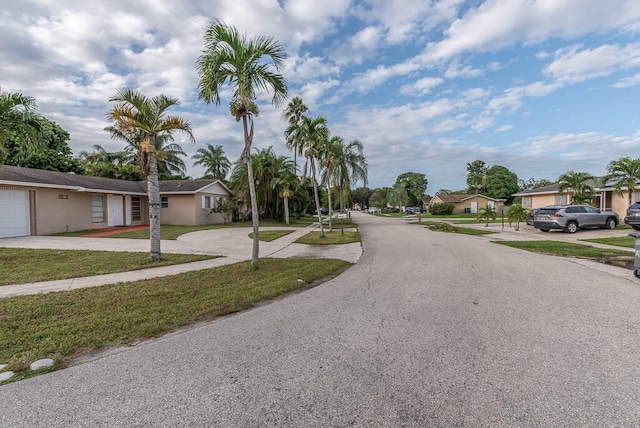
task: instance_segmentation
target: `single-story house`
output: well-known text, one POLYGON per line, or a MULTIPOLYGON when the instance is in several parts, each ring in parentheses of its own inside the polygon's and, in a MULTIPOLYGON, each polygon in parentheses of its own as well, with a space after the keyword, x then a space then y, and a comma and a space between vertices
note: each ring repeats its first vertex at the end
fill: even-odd
MULTIPOLYGON (((137 182, 26 168, 5 165, 0 167, 0 238, 33 235, 45 235, 64 232, 104 228, 115 226, 149 225, 147 189, 146 181, 137 182)), ((160 215, 161 225, 194 225, 215 224, 224 222, 220 213, 209 213, 220 197, 228 200, 233 194, 220 180, 169 180, 160 182, 161 211, 160 215)))
MULTIPOLYGON (((593 206, 602 210, 614 211, 619 215, 620 219, 624 218, 628 205, 628 198, 629 192, 627 188, 622 188, 622 196, 615 191, 615 183, 609 182, 602 184, 602 179, 597 179, 588 183, 594 188, 594 195, 593 206)), ((514 197, 521 197, 523 207, 532 209, 552 205, 559 205, 570 204, 573 191, 569 189, 559 193, 559 183, 546 186, 513 194, 514 197)), ((632 202, 640 201, 640 191, 635 191, 632 195, 632 202)))
POLYGON ((478 213, 478 210, 489 205, 498 211, 504 206, 505 199, 498 199, 489 197, 484 195, 468 194, 437 194, 429 201, 429 206, 438 203, 453 203, 454 207, 453 214, 472 213, 478 213))

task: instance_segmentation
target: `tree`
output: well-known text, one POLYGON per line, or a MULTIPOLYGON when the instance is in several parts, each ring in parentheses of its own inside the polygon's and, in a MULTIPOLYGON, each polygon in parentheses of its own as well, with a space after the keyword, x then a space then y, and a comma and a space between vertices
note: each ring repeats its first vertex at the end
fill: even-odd
POLYGON ((138 164, 131 163, 127 152, 123 151, 113 152, 108 152, 100 145, 93 145, 93 152, 81 151, 77 158, 86 175, 134 181, 139 181, 143 179, 144 175, 141 168, 138 164))
POLYGON ((77 159, 73 157, 73 153, 67 142, 70 138, 69 133, 62 128, 57 124, 42 116, 37 116, 32 119, 38 123, 40 143, 30 148, 16 133, 10 136, 6 145, 7 155, 5 162, 8 165, 63 172, 83 173, 83 169, 77 159))
POLYGON ((495 220, 497 213, 493 205, 487 203, 487 205, 479 210, 479 214, 480 214, 479 218, 485 220, 486 222, 485 227, 489 227, 488 226, 490 220, 495 220))
POLYGON ((520 191, 531 190, 547 186, 554 183, 545 179, 541 179, 537 180, 532 177, 527 180, 518 180, 520 191))
POLYGON ((562 193, 566 190, 572 190, 571 199, 572 204, 590 203, 592 200, 594 192, 594 187, 589 183, 595 181, 595 177, 588 173, 584 172, 580 172, 568 171, 560 176, 558 181, 559 187, 558 192, 562 193))
MULTIPOLYGON (((283 118, 288 120, 289 125, 294 125, 299 123, 302 115, 308 111, 307 105, 305 105, 300 97, 294 97, 289 103, 286 109, 283 113, 283 118)), ((294 154, 294 163, 297 172, 297 155, 301 153, 301 147, 298 147, 294 141, 287 141, 287 148, 293 150, 294 154)))
POLYGON ((215 205, 211 210, 210 213, 220 213, 223 220, 223 224, 226 224, 232 217, 234 212, 240 208, 241 204, 241 200, 237 198, 232 198, 228 200, 219 197, 215 205))
POLYGON ((354 140, 346 144, 341 144, 339 156, 337 156, 334 169, 336 185, 339 186, 340 206, 341 211, 345 209, 345 189, 350 191, 352 183, 362 180, 365 187, 368 183, 368 164, 363 152, 363 144, 358 140, 354 140))
POLYGON ((306 116, 302 116, 300 122, 289 126, 285 132, 287 140, 295 141, 297 145, 302 148, 306 161, 303 170, 303 181, 307 176, 308 171, 311 179, 314 192, 314 197, 316 205, 316 211, 322 237, 325 237, 321 211, 316 175, 316 160, 319 156, 323 145, 328 139, 329 132, 327 126, 327 122, 325 118, 321 116, 310 118, 306 116))
POLYGON ((631 206, 633 202, 633 194, 637 189, 640 178, 640 158, 621 157, 621 158, 610 162, 607 167, 607 174, 604 179, 605 182, 613 181, 615 182, 614 187, 616 192, 621 196, 623 195, 622 189, 627 187, 628 193, 628 205, 631 206))
POLYGON ((40 130, 39 116, 36 112, 37 108, 36 102, 34 98, 26 96, 20 93, 12 93, 3 91, 0 87, 0 166, 3 164, 7 155, 7 146, 10 138, 17 138, 21 143, 22 154, 20 152, 18 158, 24 158, 30 150, 34 148, 39 144, 40 130))
POLYGON ((359 204, 361 209, 365 210, 364 209, 369 206, 369 200, 372 194, 373 194, 373 190, 369 189, 369 188, 365 186, 354 189, 352 192, 351 190, 351 195, 353 198, 353 200, 359 204))
POLYGON ((158 176, 158 165, 156 151, 156 136, 164 133, 171 135, 176 131, 182 131, 189 137, 191 141, 195 141, 188 121, 177 116, 167 116, 167 110, 171 107, 178 104, 178 99, 168 97, 163 94, 150 98, 146 96, 140 91, 124 88, 119 90, 108 101, 116 103, 111 112, 108 113, 108 119, 114 121, 113 130, 124 135, 135 135, 139 130, 145 134, 144 139, 140 145, 141 150, 145 159, 143 173, 147 179, 147 187, 149 203, 150 231, 150 260, 157 260, 161 258, 160 237, 160 202, 158 176))
POLYGON ((231 168, 231 163, 225 155, 222 146, 218 145, 215 147, 208 143, 206 149, 202 148, 198 149, 191 159, 197 160, 193 164, 193 166, 205 166, 205 174, 210 174, 213 179, 224 180, 231 168))
POLYGON ((527 214, 528 212, 526 208, 519 204, 515 204, 510 206, 507 213, 509 222, 516 222, 515 230, 518 231, 519 229, 519 223, 526 220, 527 214))
POLYGON ((484 183, 484 187, 480 188, 477 185, 482 183, 481 177, 487 175, 489 171, 489 168, 484 161, 480 160, 475 160, 472 162, 467 164, 467 177, 466 182, 468 187, 467 192, 472 194, 473 192, 483 194, 486 192, 486 182, 484 183))
POLYGON ((220 90, 226 82, 233 87, 233 92, 230 111, 237 121, 242 121, 244 137, 244 149, 239 160, 248 164, 247 169, 252 210, 253 234, 252 260, 251 265, 254 269, 258 269, 259 245, 259 219, 250 151, 254 133, 254 116, 258 116, 258 109, 255 103, 256 90, 273 90, 272 104, 280 106, 287 98, 287 81, 281 74, 271 72, 270 61, 278 72, 284 67, 285 51, 281 44, 270 38, 260 36, 252 39, 240 36, 236 28, 218 21, 211 21, 206 29, 204 37, 205 47, 204 53, 198 58, 196 67, 200 78, 199 87, 199 98, 220 106, 220 90))
MULTIPOLYGON (((427 189, 428 181, 425 174, 410 172, 409 172, 398 175, 394 188, 404 188, 406 195, 405 206, 422 206, 422 200, 427 189)), ((400 191, 398 189, 398 195, 400 195, 400 191)))
POLYGON ((519 191, 518 179, 517 175, 509 170, 505 167, 499 165, 495 165, 489 168, 487 175, 486 196, 493 198, 511 200, 511 195, 519 191))

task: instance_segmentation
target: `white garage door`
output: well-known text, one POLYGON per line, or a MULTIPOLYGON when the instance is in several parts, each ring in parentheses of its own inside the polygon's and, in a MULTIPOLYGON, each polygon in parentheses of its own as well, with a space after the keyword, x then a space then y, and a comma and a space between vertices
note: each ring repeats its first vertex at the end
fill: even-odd
POLYGON ((0 190, 0 238, 7 237, 26 236, 30 234, 29 205, 29 198, 28 191, 4 190, 0 190))

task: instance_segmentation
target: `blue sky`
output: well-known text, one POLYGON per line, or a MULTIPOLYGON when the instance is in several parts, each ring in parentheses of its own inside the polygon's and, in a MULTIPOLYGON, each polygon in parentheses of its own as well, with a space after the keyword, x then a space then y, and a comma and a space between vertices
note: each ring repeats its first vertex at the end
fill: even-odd
MULTIPOLYGON (((369 187, 390 186, 399 174, 410 171, 426 174, 429 181, 427 193, 434 195, 441 188, 456 190, 465 188, 466 164, 476 159, 509 168, 521 178, 554 179, 569 169, 604 175, 607 163, 622 156, 640 157, 640 2, 636 0, 393 0, 205 0, 194 2, 156 0, 87 2, 83 0, 26 0, 3 5, 0 15, 0 88, 36 97, 40 111, 72 134, 70 144, 75 154, 99 144, 109 150, 121 150, 122 143, 111 140, 104 130, 110 97, 120 87, 138 88, 150 96, 162 93, 180 98, 180 106, 173 112, 190 120, 197 142, 179 141, 189 156, 208 143, 223 146, 228 157, 235 162, 242 149, 242 128, 228 113, 228 90, 220 108, 197 100, 198 77, 194 65, 201 51, 203 30, 212 18, 236 26, 243 34, 271 36, 283 43, 288 54, 285 71, 291 97, 300 95, 312 114, 326 116, 333 135, 362 140, 369 163, 369 187)), ((256 121, 255 147, 272 147, 280 154, 290 154, 284 147, 282 109, 269 105, 269 95, 259 96, 261 112, 256 121)), ((203 172, 186 159, 188 174, 196 178, 203 172)))

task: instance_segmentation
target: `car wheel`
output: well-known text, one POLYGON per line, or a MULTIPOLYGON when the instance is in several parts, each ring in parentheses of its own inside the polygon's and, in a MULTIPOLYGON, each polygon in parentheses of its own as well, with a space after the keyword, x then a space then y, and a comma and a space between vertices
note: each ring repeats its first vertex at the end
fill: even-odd
POLYGON ((617 224, 616 220, 613 218, 609 218, 606 223, 605 228, 610 229, 615 229, 617 225, 617 224))
POLYGON ((640 231, 640 225, 632 225, 632 228, 637 231, 640 231))
POLYGON ((572 221, 568 223, 567 224, 565 228, 565 232, 570 233, 575 233, 578 229, 578 224, 575 222, 572 221))
POLYGON ((634 272, 634 276, 637 276, 635 277, 640 278, 640 269, 636 269, 638 268, 634 269, 633 274, 634 272))
POLYGON ((549 232, 550 229, 539 229, 543 232, 549 232))

